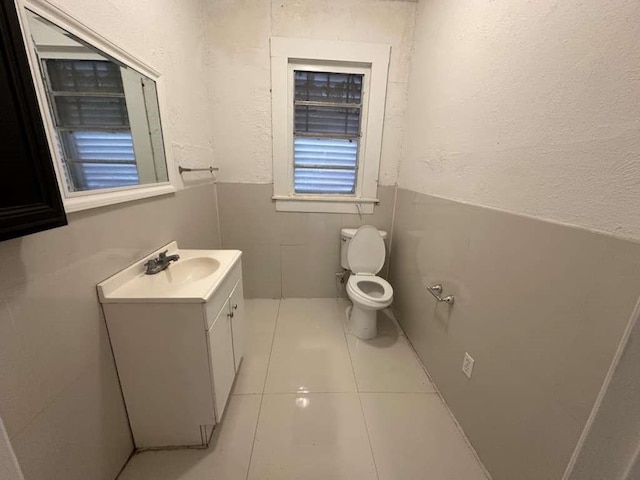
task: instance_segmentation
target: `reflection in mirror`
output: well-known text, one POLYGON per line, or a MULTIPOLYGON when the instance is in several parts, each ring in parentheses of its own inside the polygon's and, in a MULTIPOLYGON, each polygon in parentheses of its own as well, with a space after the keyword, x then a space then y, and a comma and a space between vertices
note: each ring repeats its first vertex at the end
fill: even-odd
POLYGON ((56 132, 57 146, 68 191, 75 192, 167 182, 168 177, 155 82, 32 12, 28 12, 29 29, 38 58, 51 114, 56 132))

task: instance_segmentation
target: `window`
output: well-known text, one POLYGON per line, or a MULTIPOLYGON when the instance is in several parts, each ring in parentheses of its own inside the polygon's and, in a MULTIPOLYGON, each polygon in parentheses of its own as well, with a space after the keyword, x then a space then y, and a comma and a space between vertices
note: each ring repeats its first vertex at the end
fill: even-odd
POLYGON ((293 174, 294 192, 298 194, 355 194, 357 179, 359 144, 361 133, 362 103, 362 89, 364 74, 321 72, 294 70, 295 87, 294 96, 293 174))
POLYGON ((274 192, 277 210, 348 213, 372 213, 376 198, 390 46, 348 42, 331 42, 296 39, 272 38, 271 43, 274 192))
POLYGON ((99 60, 44 59, 46 85, 56 129, 64 152, 65 173, 69 191, 78 191, 138 185, 139 180, 120 67, 114 62, 99 60))

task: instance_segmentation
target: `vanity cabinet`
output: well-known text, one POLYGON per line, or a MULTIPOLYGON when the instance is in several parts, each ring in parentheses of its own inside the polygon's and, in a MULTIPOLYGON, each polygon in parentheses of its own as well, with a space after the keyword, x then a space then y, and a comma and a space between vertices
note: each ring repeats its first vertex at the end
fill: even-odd
MULTIPOLYGON (((219 251, 231 258, 228 265, 221 265, 226 271, 220 274, 210 296, 179 298, 180 291, 171 290, 175 298, 127 298, 126 286, 109 293, 102 292, 98 287, 136 448, 143 449, 182 446, 206 446, 216 424, 221 422, 244 351, 244 304, 240 252, 234 257, 226 251, 219 251)), ((153 282, 154 275, 139 280, 153 282)), ((180 250, 181 257, 187 256, 180 250)))
POLYGON ((210 355, 210 366, 214 382, 214 394, 216 421, 220 422, 222 416, 224 411, 235 375, 234 354, 233 348, 231 315, 229 305, 229 301, 227 301, 223 309, 215 320, 213 326, 207 332, 207 338, 210 355))
POLYGON ((236 372, 238 371, 240 363, 244 353, 245 337, 245 324, 246 326, 245 315, 244 300, 243 285, 241 280, 235 287, 229 298, 229 304, 232 329, 232 339, 234 347, 234 367, 236 372))
POLYGON ((244 347, 244 324, 245 326, 243 287, 241 279, 236 284, 230 296, 216 317, 211 328, 207 332, 207 339, 210 355, 211 369, 214 382, 214 397, 216 417, 216 422, 220 422, 226 406, 233 382, 242 358, 244 347))

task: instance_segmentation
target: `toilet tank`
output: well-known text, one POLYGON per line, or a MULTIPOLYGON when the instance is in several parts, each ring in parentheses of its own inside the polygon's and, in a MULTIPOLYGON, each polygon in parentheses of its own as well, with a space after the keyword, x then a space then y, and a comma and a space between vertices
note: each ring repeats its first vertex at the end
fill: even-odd
MULTIPOLYGON (((350 241, 353 237, 358 229, 356 228, 342 228, 341 231, 341 256, 340 254, 341 264, 342 268, 349 270, 347 259, 347 254, 348 248, 350 241)), ((387 232, 383 230, 378 230, 383 239, 386 243, 387 232)))

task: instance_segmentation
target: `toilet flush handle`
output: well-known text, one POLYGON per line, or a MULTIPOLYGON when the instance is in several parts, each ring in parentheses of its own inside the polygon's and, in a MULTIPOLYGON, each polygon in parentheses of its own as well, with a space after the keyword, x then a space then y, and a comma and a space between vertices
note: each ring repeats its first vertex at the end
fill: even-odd
POLYGON ((441 284, 436 284, 431 286, 427 286, 428 291, 440 302, 443 302, 453 306, 455 299, 453 295, 442 296, 443 288, 441 284))

